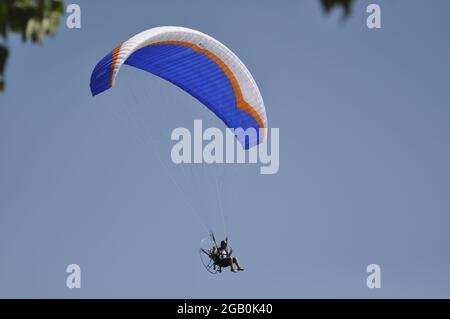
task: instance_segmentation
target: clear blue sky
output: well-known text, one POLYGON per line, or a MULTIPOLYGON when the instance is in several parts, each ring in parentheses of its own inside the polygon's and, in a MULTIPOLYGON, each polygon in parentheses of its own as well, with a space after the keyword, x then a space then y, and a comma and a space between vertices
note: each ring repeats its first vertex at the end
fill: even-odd
POLYGON ((449 1, 377 1, 382 7, 382 30, 372 31, 365 26, 367 1, 357 1, 349 18, 343 22, 339 9, 327 16, 317 1, 172 1, 76 1, 82 8, 82 30, 68 30, 63 22, 56 36, 46 39, 42 46, 24 45, 16 35, 8 40, 11 53, 6 70, 7 90, 0 95, 0 297, 277 297, 450 297, 450 124, 450 54, 448 14, 450 9, 449 1), (195 28, 220 40, 241 58, 253 74, 265 100, 270 126, 281 128, 280 173, 270 176, 258 175, 258 166, 176 167, 170 160, 170 132, 178 126, 191 127, 194 119, 203 119, 206 125, 222 125, 205 107, 181 90, 150 74, 125 66, 113 90, 92 99, 88 79, 95 64, 118 43, 143 30, 164 24, 195 28), (198 257, 199 240, 207 235, 197 216, 209 223, 218 233, 222 232, 220 206, 224 211, 231 243, 247 271, 213 277, 203 270, 198 257), (382 265, 382 289, 367 290, 365 267, 372 262, 382 265), (67 264, 78 263, 82 270, 82 289, 69 291, 65 285, 67 264), (221 192, 217 197, 216 178, 221 192))

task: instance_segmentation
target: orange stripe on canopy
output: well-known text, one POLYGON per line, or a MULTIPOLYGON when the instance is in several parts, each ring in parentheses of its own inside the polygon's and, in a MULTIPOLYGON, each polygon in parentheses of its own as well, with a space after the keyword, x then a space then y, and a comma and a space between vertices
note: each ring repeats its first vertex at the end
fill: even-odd
POLYGON ((112 60, 111 65, 109 82, 109 86, 112 87, 113 82, 114 68, 117 62, 118 55, 120 51, 122 43, 121 45, 120 43, 112 52, 112 60))

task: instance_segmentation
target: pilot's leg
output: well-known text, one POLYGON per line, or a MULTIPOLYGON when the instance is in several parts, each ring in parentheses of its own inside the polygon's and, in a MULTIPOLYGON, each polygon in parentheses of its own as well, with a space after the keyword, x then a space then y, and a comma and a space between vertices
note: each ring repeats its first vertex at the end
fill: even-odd
POLYGON ((229 258, 228 261, 228 263, 230 267, 231 272, 236 272, 235 268, 234 267, 234 258, 229 258))
POLYGON ((235 257, 233 257, 232 262, 232 266, 234 263, 237 267, 238 272, 239 271, 243 271, 244 269, 240 267, 240 265, 238 259, 235 257))

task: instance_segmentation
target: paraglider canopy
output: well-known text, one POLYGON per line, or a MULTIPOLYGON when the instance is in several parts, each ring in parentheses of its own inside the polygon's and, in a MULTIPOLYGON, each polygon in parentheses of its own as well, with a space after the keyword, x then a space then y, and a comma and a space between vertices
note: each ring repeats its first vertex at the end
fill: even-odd
POLYGON ((157 27, 139 33, 118 46, 98 63, 92 73, 90 84, 91 91, 94 96, 111 88, 114 84, 120 68, 125 64, 141 69, 165 79, 184 90, 196 98, 219 117, 229 128, 254 129, 257 134, 236 134, 237 139, 246 150, 264 141, 264 130, 267 126, 267 121, 264 103, 257 85, 249 71, 236 55, 224 45, 215 39, 198 31, 181 27, 157 27))

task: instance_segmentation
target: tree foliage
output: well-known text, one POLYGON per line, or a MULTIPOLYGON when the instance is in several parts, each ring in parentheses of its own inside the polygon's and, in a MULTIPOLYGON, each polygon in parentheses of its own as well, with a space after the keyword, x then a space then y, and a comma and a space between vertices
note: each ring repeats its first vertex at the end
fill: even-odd
POLYGON ((353 1, 354 0, 320 0, 322 4, 322 5, 326 12, 330 12, 333 8, 338 7, 342 7, 344 11, 344 15, 347 16, 350 14, 351 8, 353 1))
POLYGON ((0 0, 0 36, 3 40, 4 44, 0 44, 0 91, 3 90, 5 85, 3 77, 8 55, 8 49, 6 45, 6 41, 9 33, 19 33, 24 41, 30 41, 33 43, 39 43, 43 40, 45 36, 55 33, 59 25, 60 18, 64 11, 64 3, 60 0, 0 0))

